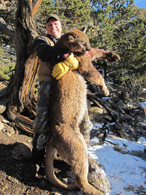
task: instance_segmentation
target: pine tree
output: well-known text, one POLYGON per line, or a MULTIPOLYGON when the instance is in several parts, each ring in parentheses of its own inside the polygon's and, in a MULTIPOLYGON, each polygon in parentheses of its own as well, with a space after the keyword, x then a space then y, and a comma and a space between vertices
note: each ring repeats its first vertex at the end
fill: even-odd
POLYGON ((146 64, 146 55, 145 50, 146 45, 145 42, 146 38, 145 34, 146 22, 145 12, 143 8, 142 10, 135 8, 133 0, 115 0, 111 1, 107 0, 96 0, 98 1, 93 0, 91 3, 91 15, 93 19, 93 22, 88 33, 89 33, 91 45, 105 49, 112 50, 116 51, 121 57, 121 59, 118 64, 110 64, 112 69, 115 73, 117 80, 122 80, 122 75, 125 80, 128 74, 132 72, 137 76, 142 73, 146 64))
POLYGON ((36 16, 44 19, 40 22, 45 24, 46 19, 49 14, 53 13, 58 14, 61 19, 62 24, 63 28, 63 32, 69 31, 70 30, 76 27, 80 29, 88 23, 90 19, 90 13, 91 7, 89 3, 89 0, 82 0, 84 1, 76 0, 71 1, 69 0, 64 0, 60 1, 56 0, 55 1, 49 0, 44 0, 41 5, 39 10, 39 14, 36 16))

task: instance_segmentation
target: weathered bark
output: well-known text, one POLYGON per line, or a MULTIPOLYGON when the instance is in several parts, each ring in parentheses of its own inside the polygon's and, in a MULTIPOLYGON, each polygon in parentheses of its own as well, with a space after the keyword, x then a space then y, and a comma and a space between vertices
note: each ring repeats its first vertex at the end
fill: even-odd
POLYGON ((37 58, 33 54, 30 48, 31 43, 34 38, 38 35, 36 31, 34 22, 33 18, 38 8, 42 1, 43 0, 18 0, 18 5, 16 14, 15 29, 14 36, 14 40, 16 52, 16 59, 15 74, 11 78, 6 92, 5 97, 7 96, 8 101, 7 108, 7 114, 9 118, 15 122, 17 126, 26 131, 33 134, 32 127, 32 121, 35 117, 36 97, 34 93, 35 78, 37 70, 38 65, 37 64, 37 58), (24 116, 24 112, 27 112, 27 116, 24 116))

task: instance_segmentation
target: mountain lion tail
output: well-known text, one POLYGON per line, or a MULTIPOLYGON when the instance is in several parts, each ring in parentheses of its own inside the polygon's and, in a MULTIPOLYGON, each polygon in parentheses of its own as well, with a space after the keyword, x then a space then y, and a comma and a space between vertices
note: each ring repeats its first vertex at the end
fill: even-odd
POLYGON ((73 190, 77 189, 77 186, 74 184, 66 184, 59 180, 54 173, 53 163, 54 157, 54 148, 52 143, 50 141, 47 145, 47 148, 45 162, 45 170, 48 181, 56 187, 65 188, 63 189, 69 190, 73 190))

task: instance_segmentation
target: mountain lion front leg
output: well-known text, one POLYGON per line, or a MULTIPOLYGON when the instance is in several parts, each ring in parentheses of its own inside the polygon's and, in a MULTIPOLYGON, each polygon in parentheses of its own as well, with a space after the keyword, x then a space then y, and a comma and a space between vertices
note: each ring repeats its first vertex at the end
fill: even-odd
POLYGON ((115 53, 110 51, 106 51, 102 49, 95 48, 91 48, 89 52, 89 54, 91 58, 92 61, 96 61, 100 59, 105 59, 111 62, 115 62, 119 60, 120 60, 120 56, 119 55, 115 53))
POLYGON ((80 73, 81 74, 90 82, 94 84, 98 85, 106 97, 107 96, 109 95, 109 91, 106 85, 103 77, 102 76, 96 69, 93 65, 91 61, 91 58, 90 57, 87 53, 82 56, 76 58, 79 60, 80 64, 79 69, 78 69, 80 73))

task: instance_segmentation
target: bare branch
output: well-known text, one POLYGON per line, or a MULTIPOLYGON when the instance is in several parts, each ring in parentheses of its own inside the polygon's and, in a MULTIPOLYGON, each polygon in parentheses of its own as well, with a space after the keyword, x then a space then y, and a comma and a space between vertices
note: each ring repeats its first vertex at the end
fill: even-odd
POLYGON ((35 2, 32 13, 32 17, 33 19, 35 15, 42 1, 43 0, 39 0, 35 1, 35 2))
POLYGON ((7 29, 7 26, 4 20, 2 19, 4 18, 0 18, 0 31, 4 34, 8 36, 13 39, 14 37, 14 31, 9 29, 8 27, 7 29))

